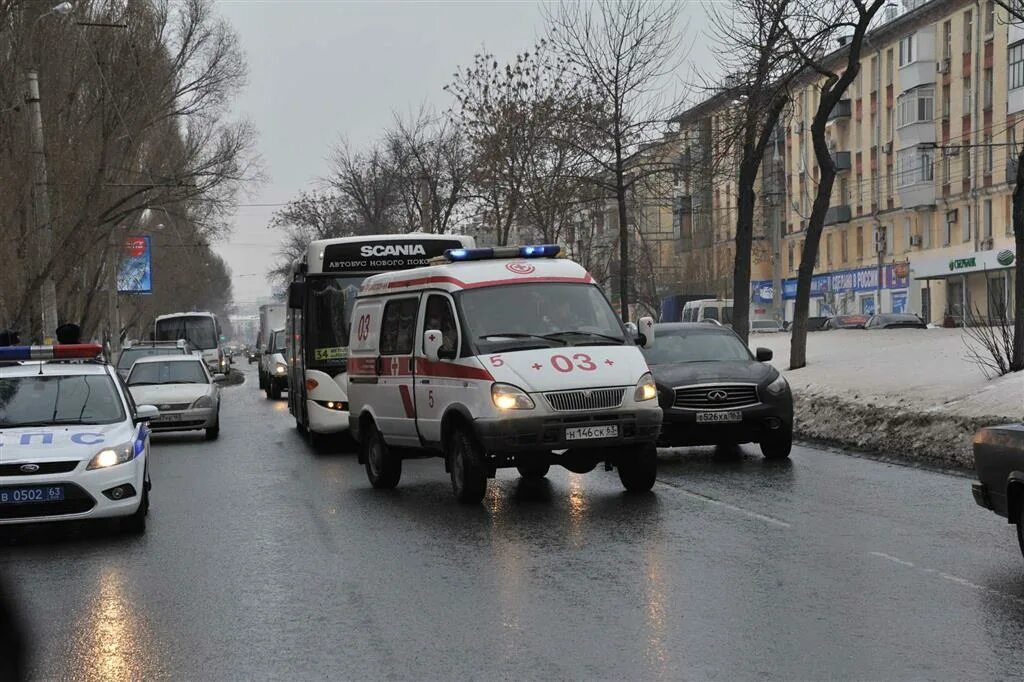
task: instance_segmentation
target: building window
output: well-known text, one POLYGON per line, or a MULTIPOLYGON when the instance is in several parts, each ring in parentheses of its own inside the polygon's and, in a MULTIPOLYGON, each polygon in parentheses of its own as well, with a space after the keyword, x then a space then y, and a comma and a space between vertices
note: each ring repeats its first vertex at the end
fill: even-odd
POLYGON ((794 254, 794 245, 793 241, 789 241, 787 246, 788 254, 788 258, 789 270, 792 271, 795 269, 794 254))
POLYGON ((945 21, 943 28, 943 57, 946 59, 951 59, 952 55, 952 26, 951 21, 945 21))
POLYGON ((991 174, 993 170, 994 158, 994 149, 991 135, 987 135, 983 137, 983 146, 984 172, 987 174, 991 174))
POLYGON ((886 139, 890 142, 892 142, 894 138, 893 133, 895 118, 892 107, 887 107, 886 112, 886 139))
POLYGON ((993 235, 992 216, 992 202, 989 198, 983 201, 983 234, 985 239, 991 239, 993 235))
POLYGON ((862 260, 864 255, 863 243, 863 227, 859 225, 856 229, 856 254, 858 260, 862 260))
POLYGON ((902 66, 912 63, 914 60, 914 49, 915 43, 913 34, 912 34, 900 40, 899 45, 899 65, 902 66))
POLYGON ((1020 41, 1008 47, 1008 86, 1010 90, 1018 88, 1024 87, 1024 41, 1020 41))
POLYGON ((952 223, 947 220, 943 222, 945 226, 944 231, 943 246, 949 246, 952 241, 952 223))
POLYGON ((919 219, 922 237, 922 247, 925 249, 930 249, 932 245, 932 213, 924 213, 919 219))
POLYGON ((943 119, 949 119, 951 115, 951 97, 950 93, 951 91, 950 87, 943 85, 941 92, 942 101, 941 103, 943 119))
POLYGON ((943 184, 948 184, 950 180, 950 157, 944 154, 942 161, 942 180, 943 184))
POLYGON ((893 49, 891 48, 887 50, 886 59, 886 85, 892 85, 893 81, 893 49))
POLYGON ((963 174, 963 180, 971 180, 971 172, 972 168, 971 159, 972 154, 970 137, 968 134, 963 141, 961 151, 963 174))
POLYGON ((970 76, 964 76, 963 81, 963 99, 962 116, 968 116, 971 114, 972 106, 972 85, 970 76))
POLYGON ((983 93, 983 105, 986 110, 991 109, 993 105, 993 70, 989 68, 984 70, 983 93))
POLYGON ((963 51, 965 53, 971 52, 972 48, 973 24, 973 18, 972 11, 969 10, 963 13, 964 32, 963 51))
POLYGON ((833 235, 831 232, 826 235, 826 261, 827 265, 831 266, 833 261, 833 253, 832 249, 833 243, 833 235))
POLYGON ((1013 228, 1012 205, 1012 196, 1007 196, 1005 199, 1005 209, 1004 213, 1005 231, 1005 236, 1013 236, 1014 233, 1013 228))
POLYGON ((926 182, 931 182, 933 178, 933 159, 931 150, 913 148, 900 151, 897 155, 897 186, 900 188, 926 182))
POLYGON ((872 84, 872 91, 878 91, 880 84, 880 77, 881 75, 879 65, 878 56, 871 58, 872 84))
POLYGON ((909 252, 911 248, 912 222, 910 218, 904 219, 903 238, 903 247, 904 253, 909 252))
POLYGON ((900 96, 897 101, 897 128, 918 123, 934 121, 934 99, 935 91, 933 86, 916 88, 900 96))
POLYGON ((961 221, 962 225, 962 242, 969 242, 971 238, 971 219, 972 207, 968 205, 963 208, 961 221))
POLYGON ((994 33, 995 15, 995 3, 991 0, 987 0, 985 7, 985 31, 986 35, 991 35, 994 33))
POLYGON ((849 257, 848 248, 848 230, 843 230, 841 233, 840 247, 840 251, 841 263, 843 264, 847 263, 849 257))

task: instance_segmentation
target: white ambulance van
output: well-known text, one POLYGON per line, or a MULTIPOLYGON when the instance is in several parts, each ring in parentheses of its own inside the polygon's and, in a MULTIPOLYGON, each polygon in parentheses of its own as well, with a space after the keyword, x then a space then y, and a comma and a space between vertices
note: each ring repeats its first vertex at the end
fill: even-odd
POLYGON ((558 245, 518 247, 451 249, 432 266, 375 275, 363 283, 353 312, 349 351, 350 430, 360 445, 359 458, 373 487, 388 488, 398 485, 404 457, 443 456, 457 498, 464 503, 480 502, 497 468, 516 467, 524 478, 543 478, 553 463, 583 474, 604 463, 607 471, 615 468, 628 491, 649 491, 656 478, 655 444, 662 420, 655 384, 637 344, 653 344, 653 319, 640 319, 638 339, 629 334, 588 272, 578 264, 558 257, 558 245))

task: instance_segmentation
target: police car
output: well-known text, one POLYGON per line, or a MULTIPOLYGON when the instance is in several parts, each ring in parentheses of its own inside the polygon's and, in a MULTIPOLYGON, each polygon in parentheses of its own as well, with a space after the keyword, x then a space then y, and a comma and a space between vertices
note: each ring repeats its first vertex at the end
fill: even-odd
POLYGON ((113 366, 99 360, 103 348, 92 344, 0 347, 0 525, 69 520, 118 519, 122 528, 129 532, 144 533, 149 503, 150 481, 148 471, 150 432, 147 422, 159 414, 156 406, 135 405, 113 366))
MULTIPOLYGON (((553 464, 584 474, 603 462, 608 471, 615 467, 626 490, 647 491, 654 485, 657 465, 655 446, 662 420, 655 384, 633 335, 623 326, 589 273, 580 265, 559 256, 557 244, 518 247, 451 249, 433 266, 374 275, 364 282, 353 310, 348 363, 351 432, 360 443, 360 458, 374 487, 393 487, 399 482, 403 458, 434 455, 443 457, 457 498, 463 502, 480 502, 497 468, 516 467, 524 478, 543 478, 553 464)), ((653 320, 643 317, 639 326, 641 344, 654 343, 653 320)))

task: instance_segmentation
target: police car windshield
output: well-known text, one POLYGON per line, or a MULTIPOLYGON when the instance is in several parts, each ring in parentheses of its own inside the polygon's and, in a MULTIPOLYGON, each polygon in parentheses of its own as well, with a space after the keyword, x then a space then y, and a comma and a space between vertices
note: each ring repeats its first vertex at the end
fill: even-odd
POLYGON ((25 426, 42 426, 56 424, 106 424, 117 423, 125 418, 122 400, 111 378, 105 375, 71 376, 56 376, 43 374, 23 377, 0 377, 0 428, 11 428, 25 426))
POLYGON ((167 361, 139 363, 134 366, 128 378, 128 386, 170 384, 205 384, 209 383, 201 362, 197 361, 167 361))
POLYGON ((178 355, 183 354, 183 350, 175 347, 138 347, 123 350, 118 359, 117 368, 122 370, 126 370, 130 369, 134 362, 140 358, 149 356, 164 355, 178 355))
POLYGON ((509 350, 544 347, 621 344, 626 342, 621 325, 602 293, 594 285, 545 282, 465 290, 459 295, 459 303, 470 335, 484 354, 498 349, 509 350))

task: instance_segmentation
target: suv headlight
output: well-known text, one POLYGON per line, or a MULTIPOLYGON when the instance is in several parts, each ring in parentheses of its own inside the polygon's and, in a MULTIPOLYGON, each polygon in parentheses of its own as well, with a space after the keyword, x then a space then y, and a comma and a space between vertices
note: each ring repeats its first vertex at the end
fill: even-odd
POLYGON ((128 462, 135 458, 135 449, 133 444, 128 444, 117 447, 105 449, 96 454, 90 461, 87 466, 87 470, 92 470, 106 468, 128 462))
POLYGON ((788 384, 784 377, 780 373, 775 380, 774 380, 766 387, 766 391, 773 396, 781 396, 788 388, 788 384))
POLYGON ((281 374, 283 374, 287 372, 287 366, 288 365, 280 363, 276 364, 276 373, 281 374))
POLYGON ((208 395, 204 395, 195 400, 191 406, 192 409, 199 408, 210 408, 214 407, 214 402, 212 398, 208 395))
POLYGON ((535 405, 532 399, 521 389, 511 384, 499 383, 494 383, 491 388, 492 402, 499 410, 534 409, 535 405))
POLYGON ((637 383, 634 395, 634 401, 641 402, 651 400, 657 398, 657 387, 652 374, 649 372, 643 375, 637 383))

